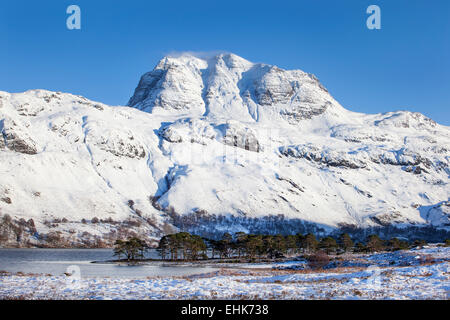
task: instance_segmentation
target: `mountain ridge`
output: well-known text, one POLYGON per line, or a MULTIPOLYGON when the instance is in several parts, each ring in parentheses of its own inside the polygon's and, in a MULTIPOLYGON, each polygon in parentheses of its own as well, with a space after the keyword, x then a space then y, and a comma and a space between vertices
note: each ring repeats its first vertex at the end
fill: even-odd
POLYGON ((450 128, 439 124, 419 113, 399 111, 376 114, 363 114, 347 110, 336 101, 314 76, 299 70, 290 71, 263 64, 254 64, 233 54, 219 54, 205 60, 191 55, 163 58, 154 69, 142 76, 127 106, 110 106, 72 94, 33 89, 22 93, 0 92, 0 215, 11 217, 11 221, 0 225, 0 243, 15 244, 82 246, 110 245, 115 239, 135 235, 154 241, 164 234, 181 230, 216 236, 228 231, 297 233, 310 231, 325 234, 347 228, 358 230, 396 228, 396 232, 413 228, 412 236, 430 228, 437 234, 450 232, 449 190, 450 128))

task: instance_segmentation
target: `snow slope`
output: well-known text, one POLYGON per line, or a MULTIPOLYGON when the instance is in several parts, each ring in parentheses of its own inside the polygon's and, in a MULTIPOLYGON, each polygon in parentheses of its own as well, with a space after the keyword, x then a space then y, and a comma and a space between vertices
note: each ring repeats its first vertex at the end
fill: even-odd
MULTIPOLYGON (((186 54, 163 58, 153 70, 143 75, 127 107, 109 106, 70 94, 38 90, 16 93, 0 92, 0 214, 10 214, 14 220, 33 218, 38 234, 26 240, 45 241, 45 236, 54 231, 73 242, 79 242, 82 236, 113 239, 133 231, 151 238, 181 228, 206 234, 267 229, 274 232, 297 232, 300 225, 315 225, 330 231, 340 226, 369 227, 393 225, 400 226, 431 226, 449 231, 449 194, 450 128, 439 124, 421 114, 403 111, 369 115, 347 111, 332 97, 315 76, 299 70, 287 71, 274 66, 252 63, 231 53, 206 57, 186 54), (95 216, 102 222, 90 223, 95 216)), ((32 229, 29 224, 22 223, 27 234, 32 229)), ((14 241, 11 231, 7 241, 14 241)))

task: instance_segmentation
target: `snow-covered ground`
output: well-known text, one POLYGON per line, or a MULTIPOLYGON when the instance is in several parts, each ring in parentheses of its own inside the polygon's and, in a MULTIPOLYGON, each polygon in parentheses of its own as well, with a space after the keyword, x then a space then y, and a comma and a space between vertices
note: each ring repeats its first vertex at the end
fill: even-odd
POLYGON ((434 248, 419 249, 385 254, 361 255, 355 257, 361 261, 369 262, 369 267, 342 267, 318 272, 302 271, 239 269, 223 269, 219 272, 185 277, 159 277, 143 279, 93 278, 82 278, 60 276, 26 275, 18 275, 4 274, 0 275, 0 299, 449 299, 450 285, 450 248, 434 248), (387 266, 385 261, 398 261, 397 265, 387 266))

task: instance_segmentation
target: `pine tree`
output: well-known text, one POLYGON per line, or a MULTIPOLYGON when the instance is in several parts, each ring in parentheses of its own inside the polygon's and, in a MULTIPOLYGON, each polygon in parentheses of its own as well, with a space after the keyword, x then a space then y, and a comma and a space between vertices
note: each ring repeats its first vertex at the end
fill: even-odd
POLYGON ((205 253, 206 249, 206 245, 205 243, 201 237, 197 235, 190 235, 190 236, 186 241, 186 245, 189 258, 193 260, 197 260, 198 259, 201 252, 205 253))
POLYGON ((238 254, 238 257, 241 258, 241 255, 242 253, 245 249, 245 244, 248 238, 248 236, 246 233, 242 232, 237 232, 236 234, 235 232, 235 237, 236 241, 235 246, 237 250, 238 254))
POLYGON ((297 242, 297 237, 294 235, 290 235, 286 236, 286 243, 287 253, 289 254, 293 254, 297 253, 297 247, 298 249, 297 242))
POLYGON ((133 237, 125 241, 119 240, 115 241, 114 255, 116 255, 120 258, 121 255, 125 255, 128 261, 133 261, 139 258, 143 258, 146 250, 148 250, 148 245, 142 240, 136 237, 133 237))
POLYGON ((363 244, 364 243, 358 242, 355 247, 355 251, 359 253, 366 252, 367 250, 366 246, 363 244))
POLYGON ((344 233, 340 235, 339 241, 340 247, 346 252, 353 248, 353 242, 349 234, 348 233, 344 233))
POLYGON ((158 246, 157 251, 163 260, 165 260, 168 252, 169 250, 169 240, 167 236, 163 236, 160 240, 158 246))
POLYGON ((297 248, 302 250, 304 253, 304 248, 306 247, 305 243, 306 237, 299 233, 298 232, 295 236, 296 238, 296 242, 297 248))
POLYGON ((319 244, 320 249, 324 249, 327 255, 329 254, 337 248, 337 244, 334 238, 330 237, 324 237, 326 238, 322 238, 319 244))
POLYGON ((270 257, 274 257, 275 255, 275 244, 274 237, 271 235, 264 235, 263 238, 263 246, 260 251, 261 251, 260 254, 264 254, 265 253, 270 257))
POLYGON ((383 249, 383 243, 381 239, 380 239, 378 235, 372 234, 367 237, 366 244, 367 249, 371 252, 374 252, 379 251, 383 249))
POLYGON ((254 258, 255 256, 261 252, 264 245, 263 239, 261 235, 249 235, 246 244, 246 249, 247 253, 250 258, 254 258))
POLYGON ((232 238, 231 234, 227 233, 226 233, 222 236, 222 240, 219 243, 219 248, 218 248, 221 253, 221 257, 224 258, 224 257, 227 258, 231 255, 232 247, 232 238))
POLYGON ((304 248, 305 248, 307 252, 315 252, 316 248, 317 250, 318 242, 314 234, 312 234, 310 233, 305 236, 304 244, 304 248))
POLYGON ((274 237, 274 248, 279 255, 283 255, 285 254, 287 249, 286 240, 284 236, 280 234, 279 234, 274 237))
POLYGON ((177 260, 178 258, 178 251, 179 247, 177 235, 175 234, 171 234, 167 236, 168 242, 168 248, 170 253, 171 259, 172 260, 177 260))

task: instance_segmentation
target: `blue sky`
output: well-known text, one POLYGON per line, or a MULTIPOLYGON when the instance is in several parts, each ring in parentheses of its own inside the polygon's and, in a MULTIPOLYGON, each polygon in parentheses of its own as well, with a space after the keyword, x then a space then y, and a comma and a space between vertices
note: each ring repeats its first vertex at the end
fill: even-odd
POLYGON ((38 1, 6 0, 0 3, 0 90, 18 92, 36 88, 75 93, 112 105, 126 104, 143 73, 152 69, 161 57, 168 53, 183 51, 226 51, 235 53, 251 61, 273 64, 283 68, 298 69, 314 73, 344 107, 354 111, 373 113, 404 109, 421 112, 442 124, 450 125, 450 1, 373 0, 243 1, 228 0, 218 1, 158 1, 42 0, 38 1), (66 9, 71 3, 81 7, 82 30, 67 30, 66 25, 66 9), (366 26, 366 9, 371 3, 381 7, 381 30, 369 30, 366 26))

